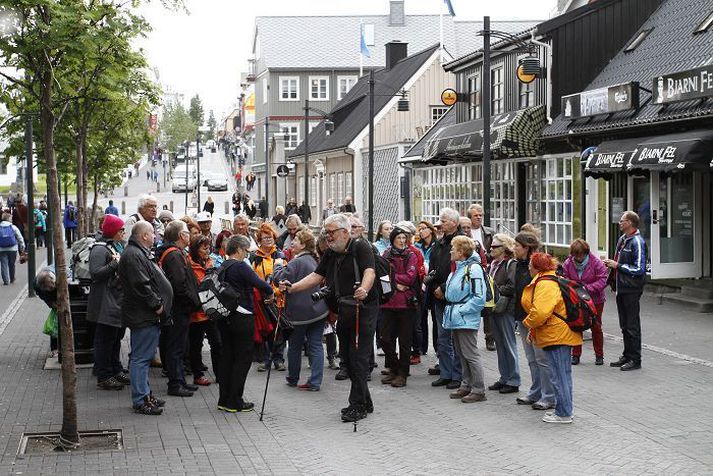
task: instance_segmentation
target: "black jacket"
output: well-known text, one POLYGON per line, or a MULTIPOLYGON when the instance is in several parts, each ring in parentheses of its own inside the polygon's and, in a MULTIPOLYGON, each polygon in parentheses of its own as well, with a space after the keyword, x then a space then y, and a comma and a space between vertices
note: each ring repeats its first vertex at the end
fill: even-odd
POLYGON ((524 309, 521 304, 521 300, 524 289, 530 283, 532 279, 528 269, 529 264, 529 260, 516 260, 515 281, 515 295, 514 293, 515 305, 514 316, 516 320, 521 321, 527 316, 528 310, 524 309))
POLYGON ((186 253, 182 250, 177 248, 175 243, 164 243, 157 249, 157 257, 166 277, 170 283, 173 291, 173 306, 174 312, 190 313, 200 309, 201 305, 200 299, 198 295, 198 285, 197 280, 189 264, 186 253), (169 251, 172 247, 177 249, 169 251))
POLYGON ((121 283, 118 277, 119 262, 113 259, 110 247, 114 247, 113 240, 102 238, 91 247, 89 258, 89 268, 92 281, 87 306, 87 320, 114 327, 122 327, 122 314, 121 309, 123 294, 121 283))
POLYGON ((172 307, 173 295, 171 286, 161 270, 150 258, 150 252, 131 238, 119 262, 119 276, 124 293, 122 300, 122 323, 129 328, 141 328, 156 324, 161 320, 165 320, 170 313, 172 307), (160 317, 156 312, 162 305, 164 309, 160 317))
POLYGON ((498 289, 500 300, 504 299, 507 304, 504 310, 504 314, 512 315, 515 307, 515 301, 514 297, 515 291, 516 260, 507 259, 502 262, 493 275, 493 279, 498 289))
POLYGON ((436 288, 441 287, 442 290, 445 290, 445 284, 451 271, 451 259, 450 255, 452 239, 456 236, 463 235, 459 227, 452 235, 445 235, 440 239, 434 242, 429 263, 429 269, 435 271, 435 278, 429 287, 429 292, 433 292, 436 288))
POLYGON ((239 305, 248 311, 254 312, 253 293, 253 288, 257 289, 263 298, 267 298, 273 295, 273 288, 266 282, 262 280, 248 264, 243 261, 238 261, 230 259, 224 261, 221 267, 231 266, 225 272, 224 280, 235 288, 239 293, 239 305))

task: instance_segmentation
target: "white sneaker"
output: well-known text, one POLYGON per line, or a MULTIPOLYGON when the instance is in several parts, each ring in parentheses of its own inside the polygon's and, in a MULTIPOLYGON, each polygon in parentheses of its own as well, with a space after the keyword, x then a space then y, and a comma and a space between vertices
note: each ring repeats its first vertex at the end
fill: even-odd
POLYGON ((552 413, 551 414, 547 414, 543 417, 542 421, 548 423, 570 424, 574 421, 571 416, 562 417, 552 413))

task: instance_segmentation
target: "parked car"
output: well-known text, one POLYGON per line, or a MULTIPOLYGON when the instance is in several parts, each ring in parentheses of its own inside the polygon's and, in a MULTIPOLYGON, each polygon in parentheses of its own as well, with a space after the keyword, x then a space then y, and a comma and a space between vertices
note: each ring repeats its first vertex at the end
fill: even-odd
POLYGON ((228 180, 224 177, 217 177, 213 178, 207 180, 207 191, 228 191, 228 180))
POLYGON ((190 191, 191 192, 195 190, 198 184, 195 168, 183 166, 178 166, 173 170, 172 190, 174 193, 190 191), (188 179, 186 176, 188 173, 188 179))

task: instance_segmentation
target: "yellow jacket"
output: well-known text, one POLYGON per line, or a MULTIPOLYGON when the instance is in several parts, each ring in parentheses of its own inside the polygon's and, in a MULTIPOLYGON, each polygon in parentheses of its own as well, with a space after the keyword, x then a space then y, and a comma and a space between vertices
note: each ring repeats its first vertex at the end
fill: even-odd
POLYGON ((566 345, 573 346, 582 344, 582 334, 570 329, 566 322, 555 315, 556 313, 562 316, 566 316, 566 308, 558 284, 549 280, 543 280, 535 285, 540 276, 549 275, 555 275, 554 271, 538 273, 526 287, 523 292, 521 300, 522 307, 529 312, 522 323, 530 329, 530 339, 538 347, 543 348, 555 345, 566 345))

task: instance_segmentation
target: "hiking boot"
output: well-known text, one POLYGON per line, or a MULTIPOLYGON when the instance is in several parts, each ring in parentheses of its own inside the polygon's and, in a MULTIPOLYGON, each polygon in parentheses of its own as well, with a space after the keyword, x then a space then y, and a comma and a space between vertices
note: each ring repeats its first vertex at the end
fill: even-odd
POLYGON ((434 387, 446 386, 450 384, 452 380, 448 379, 440 378, 430 383, 434 387))
POLYGON ((109 378, 104 380, 97 383, 97 388, 104 390, 121 390, 124 388, 124 384, 120 382, 114 377, 109 378))
POLYGON ((600 366, 604 364, 604 361, 603 356, 596 356, 595 363, 595 365, 600 366))
POLYGON ((545 414, 541 421, 546 423, 567 424, 571 424, 573 421, 572 417, 570 416, 561 417, 553 413, 554 414, 545 414))
POLYGON ((421 363, 421 359, 419 355, 412 355, 410 358, 410 365, 416 365, 421 363))
POLYGON ((461 385, 461 381, 457 380, 451 380, 451 382, 446 385, 446 389, 453 390, 459 388, 461 385))
POLYGON ((472 403, 484 401, 488 400, 484 393, 476 393, 472 392, 467 395, 461 398, 461 402, 464 403, 472 403))
POLYGON ((122 371, 114 377, 117 381, 124 385, 129 385, 130 383, 130 378, 128 372, 126 372, 126 373, 122 371))
POLYGON ((140 405, 133 407, 135 413, 146 415, 162 415, 163 410, 160 406, 155 405, 151 402, 150 397, 144 397, 144 402, 140 405))
POLYGON ((149 401, 155 406, 160 407, 164 407, 166 403, 166 401, 155 397, 152 393, 149 396, 149 401))
POLYGON ((462 388, 460 388, 456 390, 456 391, 449 394, 449 398, 452 399, 460 399, 466 396, 471 393, 470 389, 462 388))
POLYGON ((618 360, 614 362, 610 362, 610 366, 613 367, 620 367, 629 362, 629 359, 623 356, 621 356, 618 360))
POLYGON ((267 367, 264 363, 260 363, 259 365, 258 363, 257 370, 259 372, 263 372, 267 371, 267 367))
POLYGON ((640 362, 629 361, 621 366, 620 369, 622 371, 628 371, 632 370, 641 369, 641 365, 640 362))
POLYGON ((346 412, 341 415, 342 422, 354 422, 358 421, 367 417, 367 412, 362 405, 356 405, 358 406, 353 406, 349 408, 346 412))
POLYGON ((396 374, 392 373, 393 372, 388 372, 388 375, 384 376, 381 380, 381 383, 384 384, 391 384, 394 379, 396 378, 396 374))
POLYGON ((572 356, 571 359, 571 365, 578 365, 580 362, 580 357, 578 356, 572 356))
POLYGON ((168 395, 180 397, 189 397, 193 396, 193 392, 183 387, 177 387, 179 388, 170 389, 167 391, 168 395))
POLYGON ((342 368, 340 368, 339 372, 336 374, 335 379, 340 381, 349 379, 349 373, 346 367, 342 368))
POLYGON ((540 401, 534 403, 530 406, 535 410, 546 410, 555 408, 555 406, 554 402, 549 402, 551 403, 540 401))
POLYGON ((404 387, 407 385, 407 381, 406 377, 400 376, 395 376, 397 377, 393 378, 391 382, 390 381, 391 386, 397 388, 404 387))
POLYGON ((517 397, 516 399, 516 403, 519 405, 531 405, 535 403, 535 402, 526 397, 517 397))

